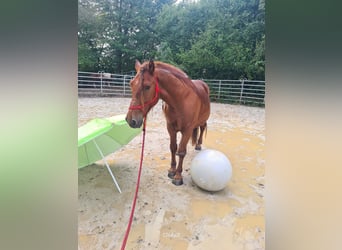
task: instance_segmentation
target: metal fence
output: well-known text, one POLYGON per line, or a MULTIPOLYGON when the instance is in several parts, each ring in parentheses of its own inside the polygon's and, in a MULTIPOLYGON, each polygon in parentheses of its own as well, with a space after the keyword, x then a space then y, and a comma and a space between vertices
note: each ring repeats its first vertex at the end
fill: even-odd
MULTIPOLYGON (((265 88, 265 81, 241 80, 223 80, 203 79, 208 85, 210 89, 210 97, 212 102, 239 104, 258 106, 264 106, 265 88)), ((114 74, 102 72, 95 73, 93 72, 78 72, 78 96, 111 96, 130 97, 131 95, 130 84, 129 86, 130 80, 135 76, 129 75, 114 74)))
POLYGON ((210 89, 210 95, 211 101, 215 102, 230 103, 234 103, 247 105, 260 106, 265 106, 264 100, 265 94, 265 81, 248 80, 244 79, 238 80, 221 80, 203 79, 208 85, 210 89))
POLYGON ((133 76, 129 75, 114 74, 101 72, 96 73, 92 72, 78 72, 78 95, 81 96, 121 96, 125 97, 131 96, 131 92, 129 83, 133 76))

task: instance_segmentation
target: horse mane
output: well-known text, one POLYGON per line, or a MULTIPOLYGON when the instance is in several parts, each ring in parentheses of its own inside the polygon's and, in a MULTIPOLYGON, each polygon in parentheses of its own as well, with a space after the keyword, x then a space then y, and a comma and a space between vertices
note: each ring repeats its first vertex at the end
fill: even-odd
MULTIPOLYGON (((198 96, 201 97, 201 94, 200 94, 198 89, 190 77, 182 70, 170 64, 165 63, 160 61, 155 61, 154 63, 156 68, 161 69, 167 71, 173 75, 178 79, 186 86, 190 87, 191 89, 195 91, 198 96)), ((148 62, 145 62, 143 66, 144 68, 147 67, 148 67, 148 62)))
POLYGON ((190 80, 191 80, 185 72, 178 68, 170 64, 165 63, 158 61, 156 61, 155 64, 157 67, 171 72, 172 73, 178 78, 181 80, 183 79, 181 78, 186 78, 190 80))

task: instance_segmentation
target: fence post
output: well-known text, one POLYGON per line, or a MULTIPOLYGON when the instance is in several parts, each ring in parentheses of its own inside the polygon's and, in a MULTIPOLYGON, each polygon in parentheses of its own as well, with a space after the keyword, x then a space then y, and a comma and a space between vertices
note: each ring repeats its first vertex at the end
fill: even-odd
POLYGON ((100 85, 101 83, 100 88, 100 90, 101 96, 103 92, 102 87, 102 79, 103 73, 104 72, 100 71, 100 85))
POLYGON ((219 85, 218 96, 219 101, 220 99, 221 85, 221 80, 219 80, 219 85))
POLYGON ((124 91, 123 92, 123 96, 126 96, 126 86, 125 88, 126 82, 126 75, 124 75, 124 80, 123 85, 124 89, 123 87, 124 91))
POLYGON ((241 89, 240 96, 239 104, 241 104, 242 97, 244 88, 244 80, 246 79, 242 79, 241 85, 241 89))

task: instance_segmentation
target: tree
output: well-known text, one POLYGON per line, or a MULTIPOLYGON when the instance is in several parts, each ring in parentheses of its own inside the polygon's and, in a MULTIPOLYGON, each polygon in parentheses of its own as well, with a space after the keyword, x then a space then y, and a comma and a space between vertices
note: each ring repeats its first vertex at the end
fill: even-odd
POLYGON ((192 78, 225 78, 236 79, 243 78, 263 80, 265 69, 265 0, 201 0, 195 1, 185 0, 181 2, 173 0, 143 0, 139 1, 131 0, 79 0, 79 69, 93 71, 104 70, 108 72, 125 73, 132 71, 135 59, 142 60, 152 58, 171 63, 184 69, 192 78))
POLYGON ((105 27, 103 18, 101 16, 97 11, 97 5, 91 1, 85 0, 79 1, 78 16, 78 23, 79 27, 78 36, 78 66, 80 70, 89 71, 97 71, 101 69, 101 54, 104 48, 105 44, 102 38, 105 27))
POLYGON ((163 10, 158 18, 157 25, 157 30, 164 41, 160 45, 159 55, 162 59, 183 67, 192 77, 215 78, 225 78, 236 79, 240 78, 259 79, 264 79, 264 46, 265 42, 264 27, 264 6, 263 2, 249 0, 237 0, 233 1, 221 0, 203 0, 196 2, 186 2, 179 5, 168 6, 163 10))

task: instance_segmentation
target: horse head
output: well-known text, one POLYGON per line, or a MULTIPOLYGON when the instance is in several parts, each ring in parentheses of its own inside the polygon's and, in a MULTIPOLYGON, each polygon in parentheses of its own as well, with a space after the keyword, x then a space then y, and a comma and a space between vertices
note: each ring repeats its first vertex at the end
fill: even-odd
POLYGON ((132 93, 132 97, 127 115, 126 116, 126 120, 130 127, 135 128, 141 127, 143 120, 151 108, 158 102, 159 98, 159 91, 158 80, 155 74, 155 65, 153 60, 151 60, 142 64, 136 59, 135 65, 136 73, 135 77, 131 80, 130 85, 132 93))

